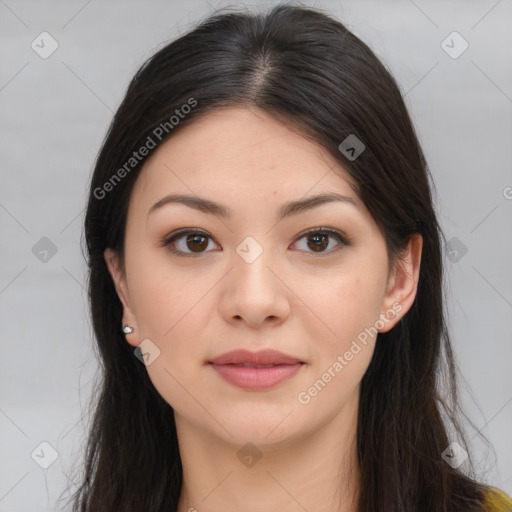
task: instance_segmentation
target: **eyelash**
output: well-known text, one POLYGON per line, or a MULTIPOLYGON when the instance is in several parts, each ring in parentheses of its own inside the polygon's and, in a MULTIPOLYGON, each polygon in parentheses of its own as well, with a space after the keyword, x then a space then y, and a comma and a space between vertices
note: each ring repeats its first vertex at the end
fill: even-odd
MULTIPOLYGON (((171 247, 172 243, 189 234, 203 236, 203 237, 213 239, 210 234, 202 230, 190 228, 180 230, 161 240, 161 246, 167 247, 170 252, 180 257, 190 257, 195 258, 210 251, 206 251, 195 253, 187 253, 171 247)), ((351 246, 351 240, 339 231, 322 227, 309 230, 297 238, 296 241, 300 240, 312 234, 328 235, 334 238, 343 246, 351 246)), ((318 257, 327 256, 341 249, 339 247, 326 252, 315 253, 311 251, 305 251, 318 257)))

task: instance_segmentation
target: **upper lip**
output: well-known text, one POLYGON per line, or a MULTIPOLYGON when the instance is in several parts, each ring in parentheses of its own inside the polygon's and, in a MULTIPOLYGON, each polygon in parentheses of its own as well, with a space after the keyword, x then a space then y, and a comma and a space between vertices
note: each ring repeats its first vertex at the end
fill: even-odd
POLYGON ((221 355, 209 361, 209 363, 220 365, 229 364, 238 364, 242 363, 258 365, 279 364, 293 364, 302 363, 302 361, 296 357, 290 356, 275 350, 263 350, 255 353, 248 350, 235 350, 221 355))

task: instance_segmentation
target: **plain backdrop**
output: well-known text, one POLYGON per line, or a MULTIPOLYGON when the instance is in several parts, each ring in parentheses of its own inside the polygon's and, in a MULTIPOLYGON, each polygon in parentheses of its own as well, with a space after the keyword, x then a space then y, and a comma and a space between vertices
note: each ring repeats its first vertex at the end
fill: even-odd
MULTIPOLYGON (((0 337, 3 357, 0 361, 0 512, 58 510, 57 499, 69 483, 71 466, 82 454, 86 424, 80 420, 88 404, 97 365, 84 286, 86 269, 80 242, 87 188, 94 162, 107 128, 133 74, 143 62, 157 50, 218 8, 233 4, 213 0, 145 1, 30 1, 0 0, 0 156, 1 160, 0 215, 0 337)), ((462 387, 464 410, 496 450, 489 452, 472 429, 469 436, 485 479, 512 495, 512 342, 512 229, 512 59, 512 4, 511 0, 438 1, 414 0, 378 1, 343 1, 303 2, 327 10, 369 45, 397 77, 437 186, 436 208, 449 245, 445 259, 449 290, 449 322, 458 364, 470 388, 462 387)), ((260 10, 275 3, 243 3, 260 10)))

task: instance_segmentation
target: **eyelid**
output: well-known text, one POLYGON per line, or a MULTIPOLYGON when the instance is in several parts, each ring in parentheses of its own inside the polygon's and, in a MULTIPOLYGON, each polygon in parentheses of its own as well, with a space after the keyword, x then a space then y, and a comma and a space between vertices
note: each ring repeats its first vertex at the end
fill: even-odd
POLYGON ((302 232, 297 235, 295 239, 294 244, 296 243, 306 236, 310 234, 314 234, 318 233, 329 236, 337 240, 338 246, 328 251, 324 252, 315 253, 314 251, 305 251, 307 254, 314 255, 314 257, 327 257, 335 253, 339 250, 344 246, 352 246, 352 239, 345 234, 345 232, 340 230, 336 228, 332 228, 324 226, 319 227, 309 228, 302 232))
MULTIPOLYGON (((326 235, 336 239, 341 246, 348 246, 352 245, 352 239, 339 229, 320 226, 318 227, 308 228, 297 235, 293 243, 294 244, 306 236, 311 233, 318 233, 326 235)), ((165 237, 160 241, 160 245, 166 247, 185 235, 191 234, 195 234, 209 238, 219 245, 211 234, 202 229, 196 228, 182 228, 165 237)), ((207 251, 195 253, 189 253, 176 250, 168 247, 170 252, 179 256, 190 257, 197 257, 212 251, 207 251)), ((336 252, 340 248, 336 248, 329 251, 316 253, 312 251, 304 251, 317 257, 327 256, 336 252)))

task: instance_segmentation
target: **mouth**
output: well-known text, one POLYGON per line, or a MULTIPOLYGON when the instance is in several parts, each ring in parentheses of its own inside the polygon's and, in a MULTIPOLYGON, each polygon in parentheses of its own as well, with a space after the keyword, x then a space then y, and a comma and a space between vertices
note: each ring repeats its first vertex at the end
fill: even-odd
POLYGON ((254 364, 246 363, 227 363, 233 366, 251 368, 271 368, 277 366, 282 366, 282 365, 278 363, 274 363, 263 365, 254 364))
POLYGON ((255 353, 245 349, 238 349, 221 355, 208 362, 208 366, 212 368, 218 376, 231 385, 248 391, 261 391, 270 389, 297 375, 306 364, 298 358, 272 349, 266 349, 255 353))
POLYGON ((209 364, 218 376, 231 385, 249 391, 262 391, 271 389, 288 380, 297 375, 305 364, 301 362, 289 364, 270 364, 262 365, 247 363, 209 364))
POLYGON ((287 365, 303 363, 299 358, 274 350, 267 349, 254 353, 245 349, 236 350, 223 354, 209 361, 210 364, 222 365, 226 365, 230 364, 235 365, 245 365, 249 367, 270 367, 276 365, 287 365))

